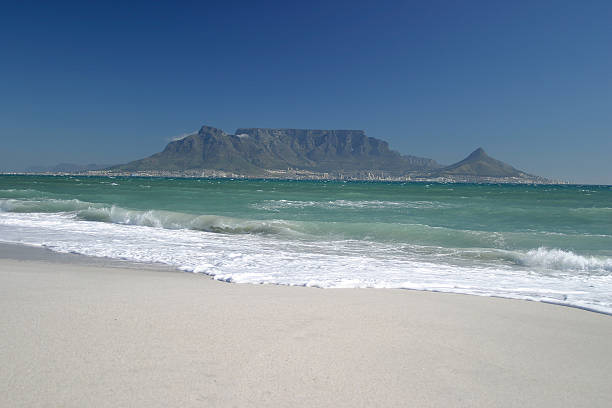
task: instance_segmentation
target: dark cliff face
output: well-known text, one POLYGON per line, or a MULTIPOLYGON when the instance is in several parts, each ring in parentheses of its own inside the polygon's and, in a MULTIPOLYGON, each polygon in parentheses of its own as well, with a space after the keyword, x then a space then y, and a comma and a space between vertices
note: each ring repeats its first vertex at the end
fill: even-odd
POLYGON ((386 142, 373 138, 367 137, 363 131, 359 130, 319 130, 297 129, 238 129, 236 134, 251 137, 261 144, 274 148, 284 146, 288 147, 297 154, 303 154, 314 160, 324 159, 329 156, 356 156, 383 155, 390 152, 386 142))
POLYGON ((401 175, 411 171, 431 169, 439 167, 435 161, 428 159, 401 155, 397 152, 389 149, 387 142, 367 136, 360 130, 265 129, 257 128, 238 129, 235 135, 228 134, 219 129, 203 126, 198 133, 169 143, 163 151, 152 156, 117 167, 117 169, 130 171, 149 170, 168 170, 213 169, 251 174, 261 174, 265 170, 295 168, 322 172, 337 171, 380 170, 396 175, 401 175))

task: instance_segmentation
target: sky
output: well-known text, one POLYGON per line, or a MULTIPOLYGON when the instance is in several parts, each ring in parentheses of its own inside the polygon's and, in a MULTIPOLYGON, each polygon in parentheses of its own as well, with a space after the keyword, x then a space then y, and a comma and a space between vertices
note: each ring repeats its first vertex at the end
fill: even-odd
POLYGON ((612 1, 406 1, 210 2, 150 1, 58 2, 4 1, 0 19, 0 170, 21 170, 30 165, 52 165, 60 162, 118 164, 147 156, 163 149, 170 139, 194 131, 205 124, 233 133, 239 127, 362 129, 371 137, 381 138, 402 153, 432 158, 445 165, 459 161, 479 146, 494 157, 530 173, 574 182, 612 184, 612 1))

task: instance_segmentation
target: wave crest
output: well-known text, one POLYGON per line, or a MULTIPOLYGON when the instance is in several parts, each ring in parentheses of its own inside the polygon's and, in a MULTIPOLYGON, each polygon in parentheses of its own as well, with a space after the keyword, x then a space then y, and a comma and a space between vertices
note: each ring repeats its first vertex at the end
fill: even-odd
POLYGON ((58 199, 33 199, 29 200, 7 199, 0 199, 0 211, 20 213, 33 213, 38 212, 42 213, 71 212, 96 207, 100 207, 103 205, 81 201, 77 199, 66 200, 58 199))
POLYGON ((77 212, 77 217, 84 220, 93 221, 99 221, 120 224, 147 226, 168 229, 187 229, 219 233, 244 234, 295 234, 294 225, 286 221, 274 220, 249 220, 213 215, 198 215, 159 210, 149 210, 145 211, 129 210, 115 206, 99 208, 89 208, 77 212))
POLYGON ((559 249, 548 249, 540 246, 540 248, 529 251, 519 256, 518 263, 530 267, 535 267, 565 271, 572 271, 587 272, 590 274, 600 274, 607 275, 612 273, 612 259, 578 255, 571 251, 566 251, 559 249))
POLYGON ((168 229, 188 229, 208 232, 238 234, 289 234, 293 235, 298 234, 296 222, 290 222, 279 220, 249 220, 213 215, 201 215, 159 210, 132 210, 113 205, 85 202, 77 199, 67 200, 54 199, 34 200, 1 199, 0 204, 0 211, 18 213, 65 213, 74 214, 77 219, 120 224, 145 226, 168 229))

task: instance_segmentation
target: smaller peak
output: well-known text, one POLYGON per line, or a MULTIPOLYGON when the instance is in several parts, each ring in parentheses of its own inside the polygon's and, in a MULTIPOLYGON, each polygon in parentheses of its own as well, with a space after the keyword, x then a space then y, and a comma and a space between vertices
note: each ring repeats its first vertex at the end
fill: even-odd
POLYGON ((482 147, 478 147, 473 153, 474 155, 474 153, 481 154, 486 154, 483 148, 482 147))
POLYGON ((474 159, 478 158, 487 157, 487 155, 483 148, 481 147, 479 147, 471 153, 468 157, 468 159, 474 159))

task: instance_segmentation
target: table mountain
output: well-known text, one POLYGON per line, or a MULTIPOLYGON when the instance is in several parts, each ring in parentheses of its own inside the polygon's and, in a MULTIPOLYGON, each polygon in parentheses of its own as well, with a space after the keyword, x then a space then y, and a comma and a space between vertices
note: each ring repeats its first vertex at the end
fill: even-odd
POLYGON ((136 171, 159 170, 177 171, 197 169, 210 169, 234 172, 247 175, 262 175, 267 170, 280 170, 289 168, 322 172, 349 172, 368 170, 380 171, 399 176, 410 172, 432 170, 440 167, 434 160, 412 156, 407 156, 390 149, 386 141, 366 136, 363 130, 266 129, 260 128, 249 128, 239 129, 232 135, 214 127, 204 126, 196 133, 170 142, 163 151, 146 158, 111 168, 120 171, 136 171))

